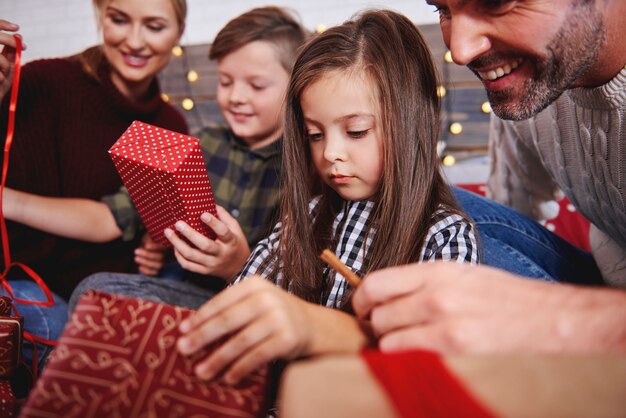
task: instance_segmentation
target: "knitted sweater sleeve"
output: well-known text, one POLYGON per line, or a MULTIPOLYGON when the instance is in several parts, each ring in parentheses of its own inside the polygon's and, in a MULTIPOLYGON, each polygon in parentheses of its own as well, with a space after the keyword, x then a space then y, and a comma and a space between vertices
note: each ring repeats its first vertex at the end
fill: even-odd
POLYGON ((487 196, 501 203, 514 208, 532 218, 539 220, 551 219, 557 215, 559 207, 555 200, 561 198, 562 194, 553 180, 551 175, 545 168, 534 144, 531 126, 528 121, 516 122, 502 120, 492 114, 490 125, 489 140, 489 152, 491 160, 491 166, 487 186, 487 196))

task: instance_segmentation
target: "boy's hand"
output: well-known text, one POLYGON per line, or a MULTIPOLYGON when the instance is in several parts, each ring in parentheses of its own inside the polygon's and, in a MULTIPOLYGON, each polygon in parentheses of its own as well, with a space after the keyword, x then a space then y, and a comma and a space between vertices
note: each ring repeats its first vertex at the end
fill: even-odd
POLYGON ((184 269, 201 274, 217 276, 229 280, 241 270, 250 253, 246 238, 238 222, 222 206, 217 206, 218 219, 207 213, 201 215, 201 220, 213 230, 217 236, 215 240, 206 237, 181 220, 175 225, 178 232, 186 238, 193 246, 186 242, 170 229, 165 229, 165 235, 174 247, 177 260, 184 269))
POLYGON ((166 257, 169 253, 169 249, 151 239, 149 235, 145 233, 141 246, 135 250, 135 262, 137 263, 139 272, 150 276, 154 276, 158 274, 165 264, 166 257))
MULTIPOLYGON (((16 42, 12 34, 3 31, 14 32, 18 30, 19 26, 11 22, 0 19, 0 47, 2 48, 2 52, 0 55, 0 101, 10 89, 12 83, 15 55, 16 42)), ((26 50, 26 45, 22 43, 22 48, 26 50)))
POLYGON ((181 323, 179 327, 182 334, 177 344, 179 352, 188 356, 226 336, 226 341, 208 356, 196 364, 194 372, 199 378, 209 380, 223 372, 223 380, 228 384, 234 384, 261 366, 277 358, 292 359, 307 354, 312 336, 310 313, 307 302, 281 289, 264 279, 257 276, 231 287, 227 288, 201 307, 196 313, 181 323))

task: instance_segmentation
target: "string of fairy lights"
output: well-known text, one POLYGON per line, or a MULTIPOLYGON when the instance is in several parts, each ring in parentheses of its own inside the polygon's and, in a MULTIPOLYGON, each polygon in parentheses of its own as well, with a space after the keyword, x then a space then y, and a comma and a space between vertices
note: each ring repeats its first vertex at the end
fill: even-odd
MULTIPOLYGON (((453 166, 456 162, 456 157, 451 153, 445 153, 445 148, 447 147, 449 135, 457 136, 463 132, 463 122, 452 119, 448 121, 448 117, 454 117, 454 113, 452 107, 452 100, 443 100, 446 96, 450 85, 449 66, 453 64, 452 52, 448 49, 443 55, 444 66, 442 64, 443 84, 437 87, 437 95, 442 99, 444 114, 442 116, 442 120, 447 124, 446 129, 442 130, 440 141, 442 143, 440 155, 442 159, 442 163, 446 166, 453 166)), ((480 112, 487 114, 491 113, 491 107, 489 101, 484 101, 480 106, 480 112)))
MULTIPOLYGON (((463 131, 464 127, 461 121, 453 119, 455 115, 452 108, 452 100, 448 99, 444 100, 451 88, 449 72, 449 67, 453 62, 451 51, 447 50, 442 57, 444 64, 441 66, 443 75, 443 83, 437 87, 437 94, 442 100, 443 108, 442 120, 445 125, 440 138, 439 154, 444 165, 449 166, 456 164, 456 157, 451 153, 446 152, 450 136, 459 136, 463 131)), ((174 57, 182 58, 182 64, 186 79, 184 94, 178 97, 180 101, 174 99, 164 92, 162 94, 162 99, 173 104, 179 104, 181 108, 190 113, 187 117, 193 117, 198 118, 197 122, 199 126, 203 126, 201 116, 196 112, 191 112, 196 106, 193 95, 191 85, 197 82, 200 78, 198 71, 189 67, 189 63, 187 59, 184 47, 180 46, 176 46, 171 50, 174 57)), ((491 107, 488 101, 484 101, 480 106, 480 112, 487 114, 491 113, 491 107)), ((323 24, 316 26, 316 32, 321 33, 328 28, 323 24)))

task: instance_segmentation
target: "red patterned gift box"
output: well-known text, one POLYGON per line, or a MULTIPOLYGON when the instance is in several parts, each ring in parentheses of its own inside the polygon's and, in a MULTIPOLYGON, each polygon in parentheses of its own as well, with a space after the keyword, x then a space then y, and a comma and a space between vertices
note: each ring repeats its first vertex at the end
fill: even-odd
POLYGON ((4 296, 0 296, 0 378, 8 378, 12 376, 20 361, 23 335, 23 317, 20 315, 11 315, 11 310, 12 302, 10 298, 4 296))
POLYGON ((215 205, 206 167, 198 139, 137 121, 135 120, 109 151, 115 165, 152 239, 166 246, 171 246, 163 234, 164 228, 172 228, 176 221, 182 220, 198 231, 210 237, 214 237, 213 233, 199 218, 202 213, 208 212, 217 217, 215 205))
POLYGON ((268 389, 268 369, 264 368, 254 373, 235 386, 228 386, 215 381, 201 381, 192 375, 193 366, 201 355, 190 358, 179 355, 175 346, 179 334, 177 325, 192 313, 189 309, 91 291, 82 297, 28 400, 22 411, 21 417, 41 417, 86 418, 97 417, 120 418, 201 417, 259 417, 265 415, 266 396, 268 389))
POLYGON ((5 296, 0 296, 0 417, 15 417, 16 399, 9 378, 12 376, 20 361, 23 335, 23 317, 20 315, 11 315, 12 302, 11 299, 5 296))

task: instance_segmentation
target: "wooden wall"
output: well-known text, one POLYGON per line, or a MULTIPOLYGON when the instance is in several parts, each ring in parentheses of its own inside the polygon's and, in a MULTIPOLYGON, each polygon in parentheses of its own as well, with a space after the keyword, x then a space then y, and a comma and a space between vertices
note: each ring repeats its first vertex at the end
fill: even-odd
MULTIPOLYGON (((487 99, 482 84, 471 71, 464 67, 444 61, 444 55, 447 49, 443 43, 438 25, 422 25, 420 28, 432 51, 446 93, 442 101, 442 120, 441 139, 446 145, 446 153, 450 153, 461 159, 486 152, 489 115, 480 110, 482 105, 487 99), (461 122, 463 129, 460 134, 454 135, 449 132, 449 125, 454 122, 461 122)), ((215 63, 208 60, 209 43, 199 45, 185 46, 183 55, 179 57, 174 56, 168 66, 160 77, 163 92, 169 96, 171 103, 181 109, 188 121, 192 133, 204 126, 223 123, 215 101, 217 81, 215 63), (195 104, 192 110, 182 110, 181 103, 184 98, 192 98, 195 104), (192 83, 186 80, 186 75, 189 70, 195 70, 199 76, 198 80, 192 83)))

